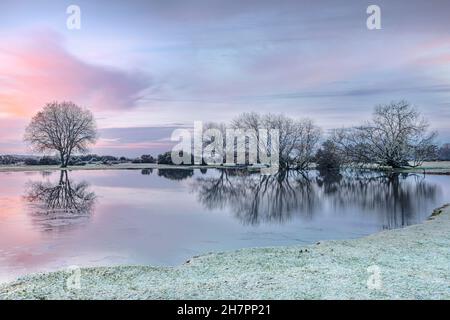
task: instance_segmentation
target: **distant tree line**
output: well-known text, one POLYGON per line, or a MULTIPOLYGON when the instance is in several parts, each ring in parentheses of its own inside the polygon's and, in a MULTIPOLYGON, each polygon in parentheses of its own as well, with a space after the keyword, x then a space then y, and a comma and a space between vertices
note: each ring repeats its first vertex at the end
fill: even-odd
MULTIPOLYGON (((149 154, 145 154, 139 157, 133 158, 123 156, 117 157, 109 155, 103 155, 91 154, 71 156, 66 163, 70 166, 82 166, 90 164, 101 164, 110 165, 124 163, 140 163, 149 164, 154 163, 169 164, 173 164, 170 156, 171 152, 166 152, 159 155, 156 158, 149 154)), ((61 165, 61 159, 57 156, 43 156, 41 157, 35 156, 0 155, 0 165, 16 165, 20 164, 29 165, 61 165)))
MULTIPOLYGON (((283 115, 248 113, 242 114, 232 121, 231 128, 247 130, 251 128, 254 133, 260 128, 271 129, 279 129, 279 157, 281 167, 302 170, 308 168, 314 162, 321 168, 327 169, 340 167, 344 165, 360 166, 375 165, 397 168, 404 167, 417 167, 427 160, 448 159, 449 151, 449 145, 438 148, 435 142, 437 133, 429 130, 429 124, 415 108, 405 101, 400 101, 376 107, 371 120, 357 126, 332 130, 328 139, 320 145, 322 138, 322 131, 310 119, 294 119, 283 115)), ((219 123, 209 123, 204 127, 225 130, 226 125, 219 123)), ((258 136, 251 138, 259 140, 258 136)))
MULTIPOLYGON (((323 140, 322 130, 309 119, 296 119, 283 115, 271 114, 243 113, 228 124, 220 123, 206 123, 204 129, 212 128, 224 131, 228 128, 253 132, 254 136, 245 138, 245 143, 248 147, 250 139, 257 142, 258 148, 265 145, 259 135, 259 129, 276 129, 279 133, 279 160, 281 168, 302 170, 308 168, 314 162, 321 169, 339 168, 344 165, 361 166, 372 165, 387 166, 395 168, 410 166, 415 167, 428 160, 450 160, 450 143, 438 148, 435 141, 437 133, 429 130, 429 125, 419 112, 406 101, 400 101, 376 107, 371 120, 357 126, 332 130, 327 140, 320 145, 323 140)), ((95 143, 97 137, 96 124, 93 116, 87 109, 83 109, 70 102, 54 102, 46 105, 43 110, 36 114, 27 128, 24 139, 38 152, 48 153, 56 151, 57 156, 32 157, 0 156, 0 164, 4 165, 22 163, 29 165, 60 165, 61 167, 92 164, 145 163, 173 164, 170 151, 154 157, 148 153, 136 158, 101 156, 87 153, 89 145, 95 143)), ((249 147, 245 158, 250 162, 249 147)), ((225 158, 225 154, 218 154, 219 157, 225 158)), ((258 152, 257 162, 261 163, 258 152)), ((205 145, 211 141, 204 141, 205 145)), ((237 140, 231 143, 237 144, 237 140)))
MULTIPOLYGON (((41 157, 33 156, 22 156, 8 155, 0 156, 0 164, 5 165, 19 164, 32 165, 61 165, 61 159, 57 156, 45 156, 41 157)), ((114 164, 131 162, 136 160, 125 157, 118 157, 107 155, 102 156, 95 154, 89 154, 83 155, 71 156, 68 161, 68 165, 74 165, 81 166, 89 164, 114 164)))

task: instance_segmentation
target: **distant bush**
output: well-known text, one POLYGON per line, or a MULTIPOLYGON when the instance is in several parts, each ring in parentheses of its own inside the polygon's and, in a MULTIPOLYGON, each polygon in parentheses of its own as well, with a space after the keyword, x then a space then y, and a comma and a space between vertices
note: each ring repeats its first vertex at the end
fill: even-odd
POLYGON ((17 163, 21 162, 21 160, 14 156, 8 155, 3 155, 5 156, 0 156, 0 164, 5 165, 17 164, 17 163))
POLYGON ((331 140, 327 140, 322 144, 321 148, 317 151, 316 156, 316 163, 319 170, 337 170, 341 167, 343 160, 337 147, 335 143, 331 140))
POLYGON ((442 161, 450 161, 450 143, 445 143, 440 149, 439 147, 438 154, 438 159, 442 161))
POLYGON ((105 156, 101 156, 101 158, 100 158, 102 162, 113 162, 118 161, 117 157, 107 155, 105 156))
POLYGON ((167 164, 172 165, 173 163, 171 157, 171 153, 170 151, 162 154, 158 155, 158 161, 157 159, 158 164, 167 164))
POLYGON ((24 164, 30 166, 39 165, 39 161, 37 159, 31 158, 27 158, 24 160, 24 164))
POLYGON ((72 158, 77 159, 77 161, 93 162, 97 162, 102 161, 102 159, 110 156, 100 156, 96 154, 89 154, 85 155, 81 155, 72 158))
POLYGON ((69 161, 68 165, 85 165, 89 163, 95 163, 100 162, 103 164, 107 165, 114 164, 118 164, 121 160, 118 158, 114 156, 107 155, 101 156, 94 154, 88 154, 90 155, 85 155, 73 156, 69 161))
POLYGON ((143 155, 140 157, 141 163, 155 163, 156 161, 152 156, 147 154, 148 155, 143 155))
POLYGON ((45 156, 40 159, 38 164, 41 165, 60 165, 61 161, 53 157, 47 157, 45 156))
MULTIPOLYGON (((157 163, 160 164, 167 164, 172 165, 174 164, 172 160, 171 153, 171 151, 170 151, 162 154, 158 155, 158 159, 157 163)), ((191 153, 190 157, 191 159, 191 164, 194 164, 194 157, 191 153)), ((203 160, 203 164, 207 164, 204 162, 203 160)), ((188 164, 182 164, 185 165, 190 165, 188 164)))
POLYGON ((140 157, 136 158, 130 161, 133 163, 156 163, 156 159, 152 156, 147 154, 148 155, 143 155, 140 157))

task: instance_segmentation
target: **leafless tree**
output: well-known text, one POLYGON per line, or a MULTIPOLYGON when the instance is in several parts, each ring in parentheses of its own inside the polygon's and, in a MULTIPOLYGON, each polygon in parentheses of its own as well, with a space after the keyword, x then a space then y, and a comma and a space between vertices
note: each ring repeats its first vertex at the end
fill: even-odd
POLYGON ((396 168, 408 166, 416 166, 421 165, 423 161, 434 156, 436 152, 436 147, 433 143, 437 132, 428 132, 429 125, 419 112, 406 101, 400 101, 384 105, 376 106, 372 121, 364 125, 352 128, 336 130, 333 140, 339 147, 349 162, 360 164, 376 164, 396 168))
MULTIPOLYGON (((269 114, 261 115, 254 113, 244 113, 235 119, 232 124, 234 128, 249 129, 253 129, 257 134, 259 129, 275 129, 279 130, 279 146, 280 166, 286 168, 291 167, 302 170, 307 168, 313 160, 314 154, 317 148, 321 135, 321 131, 310 119, 303 119, 299 120, 290 118, 284 115, 269 114)), ((265 143, 258 142, 258 146, 265 143)), ((259 141, 259 136, 255 137, 259 141)))
POLYGON ((220 162, 220 159, 225 162, 226 160, 226 151, 225 149, 226 143, 224 139, 226 138, 227 125, 222 122, 205 122, 202 127, 203 132, 211 130, 216 130, 220 133, 221 137, 217 137, 217 136, 213 139, 207 135, 203 137, 203 142, 202 147, 203 149, 208 145, 214 142, 215 139, 221 139, 215 142, 218 144, 216 145, 221 147, 219 148, 215 148, 215 156, 218 162, 220 162))
POLYGON ((78 106, 71 102, 53 102, 47 104, 43 109, 34 116, 31 122, 26 129, 24 140, 30 144, 37 152, 47 152, 55 151, 59 152, 61 163, 61 167, 67 167, 69 159, 73 153, 86 153, 90 144, 95 143, 97 138, 96 124, 93 116, 91 112, 78 106))

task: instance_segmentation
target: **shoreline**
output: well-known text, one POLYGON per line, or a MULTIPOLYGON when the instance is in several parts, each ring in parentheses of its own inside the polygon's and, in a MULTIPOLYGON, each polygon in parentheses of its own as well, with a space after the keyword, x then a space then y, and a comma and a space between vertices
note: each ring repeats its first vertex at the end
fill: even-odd
POLYGON ((175 267, 129 266, 81 268, 80 289, 67 288, 67 280, 71 274, 65 271, 61 271, 24 276, 15 281, 0 285, 0 299, 450 299, 450 249, 450 204, 433 211, 429 219, 422 223, 400 229, 384 231, 358 239, 320 242, 314 245, 242 249, 235 251, 211 253, 192 258, 185 263, 175 267), (380 276, 379 288, 369 288, 367 282, 377 271, 380 276))
POLYGON ((31 172, 54 171, 77 171, 102 170, 134 170, 157 169, 183 169, 190 170, 188 169, 217 168, 224 168, 219 166, 211 166, 189 165, 175 165, 153 164, 143 164, 123 163, 125 164, 109 165, 95 165, 75 166, 71 166, 64 168, 55 165, 41 166, 4 166, 0 165, 0 172, 31 172))
MULTIPOLYGON (((65 170, 70 171, 87 170, 134 170, 157 169, 182 169, 186 170, 199 169, 216 169, 239 170, 247 169, 252 170, 251 166, 234 166, 212 165, 174 165, 158 164, 154 163, 148 164, 123 163, 123 164, 106 165, 102 164, 93 164, 82 166, 72 166, 65 168, 55 165, 50 165, 46 166, 42 165, 30 166, 0 165, 0 173, 5 172, 31 172, 54 171, 60 171, 65 170)), ((422 174, 445 175, 450 175, 450 161, 438 161, 436 162, 429 162, 419 167, 415 168, 392 169, 390 168, 375 168, 377 167, 362 169, 365 170, 372 170, 390 173, 409 173, 422 174)), ((314 170, 316 167, 312 167, 306 170, 314 170)), ((359 170, 361 168, 355 168, 359 170)))

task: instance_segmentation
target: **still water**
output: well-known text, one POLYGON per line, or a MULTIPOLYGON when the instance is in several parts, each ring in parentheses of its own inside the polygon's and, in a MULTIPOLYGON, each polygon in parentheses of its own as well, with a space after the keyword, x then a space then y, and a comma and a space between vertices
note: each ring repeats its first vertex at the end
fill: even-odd
POLYGON ((90 266, 130 264, 174 265, 182 263, 192 256, 204 253, 250 247, 308 244, 327 239, 346 239, 364 236, 385 229, 397 228, 421 222, 428 217, 434 208, 450 201, 450 176, 386 175, 379 173, 363 173, 323 174, 311 171, 306 175, 293 172, 269 176, 245 173, 237 170, 166 170, 29 172, 0 173, 0 281, 6 281, 27 273, 56 270, 70 266, 90 266))

